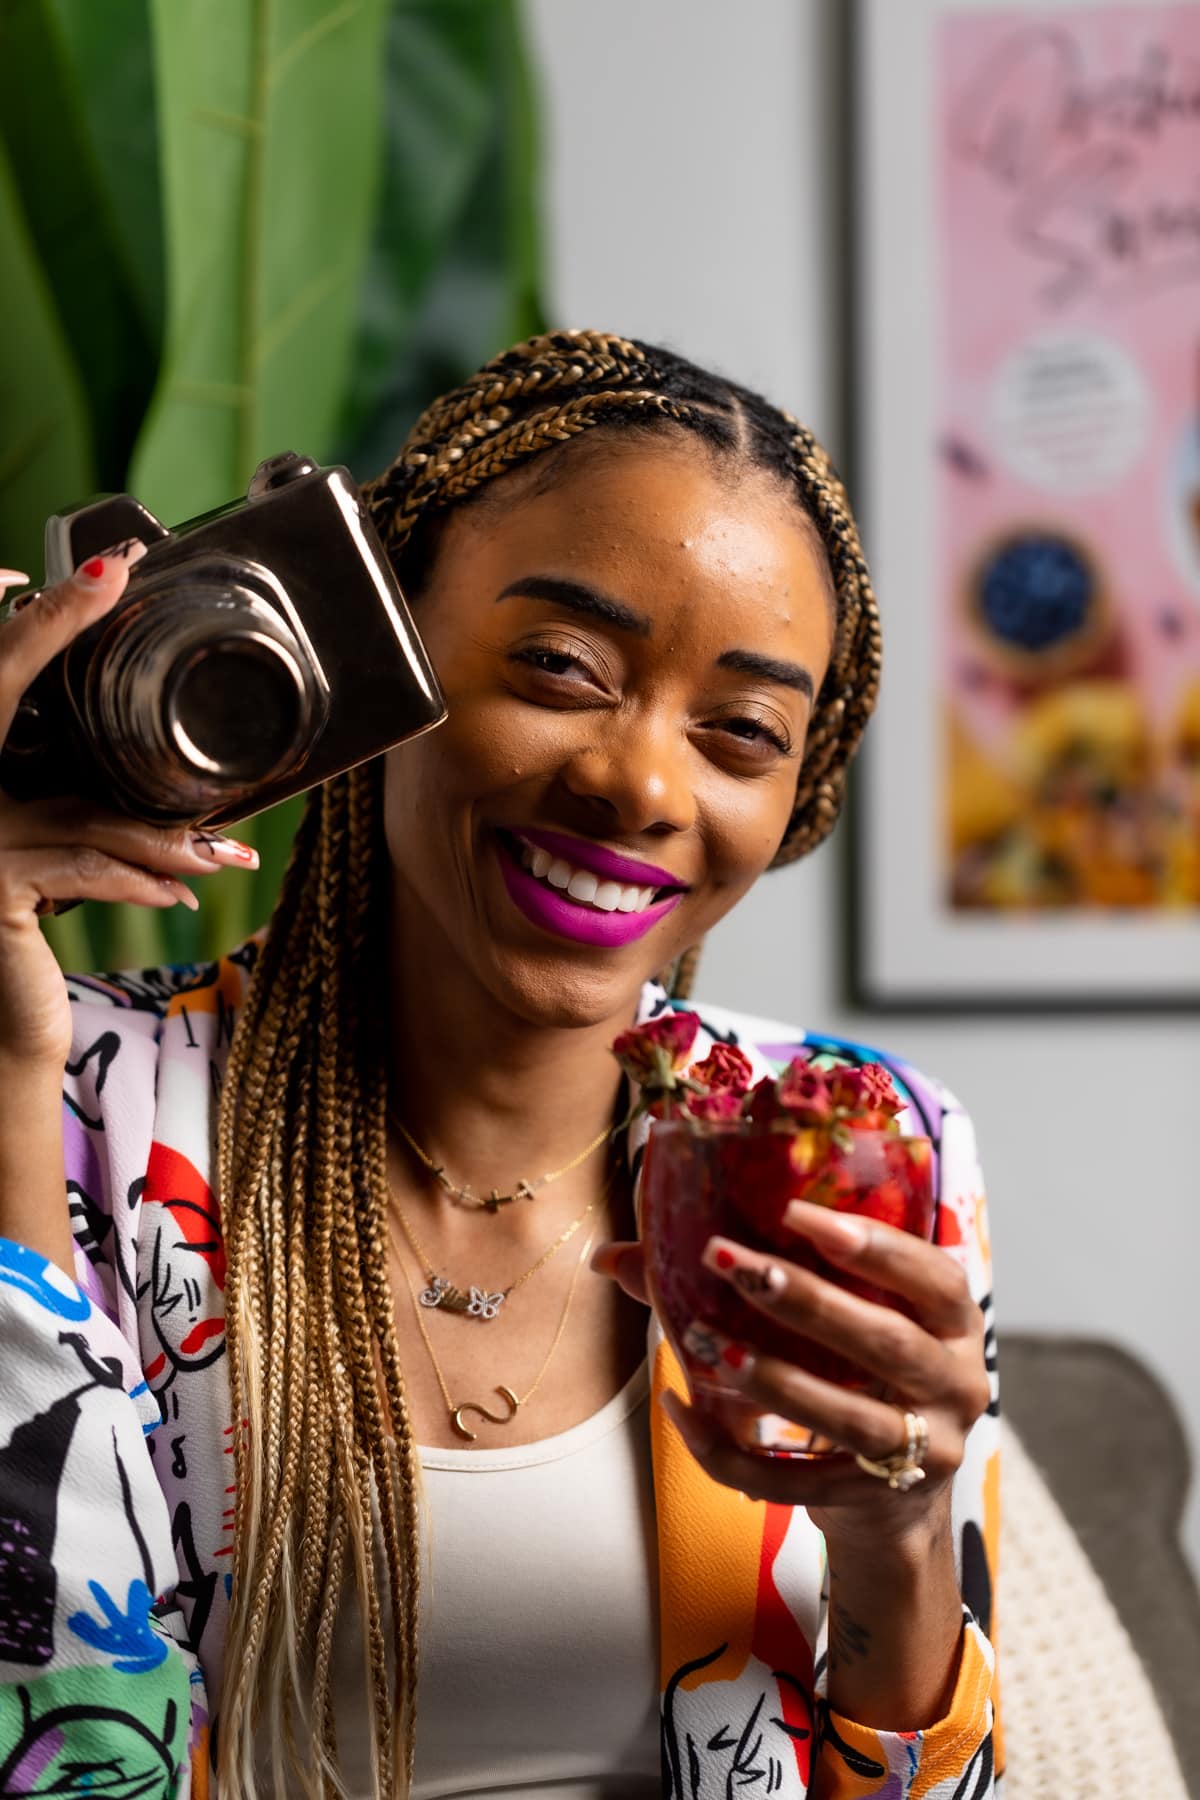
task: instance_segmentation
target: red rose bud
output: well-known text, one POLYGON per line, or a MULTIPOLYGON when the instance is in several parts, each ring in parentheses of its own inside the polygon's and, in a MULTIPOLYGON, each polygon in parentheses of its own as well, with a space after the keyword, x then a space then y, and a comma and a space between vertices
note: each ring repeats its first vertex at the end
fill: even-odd
POLYGON ((742 1095, 728 1088, 701 1093, 692 1091, 685 1096, 685 1108, 688 1115, 696 1119, 710 1122, 738 1119, 742 1116, 742 1095))
POLYGON ((624 1072, 641 1091, 629 1119, 649 1110, 656 1119, 668 1116, 672 1107, 667 1103, 690 1085, 682 1072, 699 1028, 697 1015, 686 1012, 668 1012, 619 1034, 610 1048, 624 1072))
POLYGON ((819 1123, 830 1118, 833 1112, 833 1102, 825 1075, 802 1058, 796 1058, 785 1069, 776 1084, 776 1096, 781 1106, 790 1114, 804 1123, 819 1123))
POLYGON ((903 1110, 904 1104, 896 1091, 891 1073, 880 1063, 868 1063, 857 1072, 861 1083, 861 1097, 859 1103, 863 1110, 878 1111, 894 1116, 903 1110))
POLYGON ((687 1012, 668 1012, 619 1034, 610 1049, 626 1073, 641 1085, 674 1086, 664 1078, 684 1067, 699 1027, 697 1015, 687 1012))
POLYGON ((752 1063, 738 1047, 718 1042, 711 1048, 707 1057, 693 1066, 690 1072, 691 1078, 710 1091, 726 1091, 739 1096, 748 1092, 753 1073, 752 1063))
POLYGON ((745 1116, 760 1125, 767 1125, 782 1119, 791 1124, 791 1118, 780 1105, 776 1092, 776 1077, 766 1075, 756 1083, 750 1091, 743 1109, 745 1116))

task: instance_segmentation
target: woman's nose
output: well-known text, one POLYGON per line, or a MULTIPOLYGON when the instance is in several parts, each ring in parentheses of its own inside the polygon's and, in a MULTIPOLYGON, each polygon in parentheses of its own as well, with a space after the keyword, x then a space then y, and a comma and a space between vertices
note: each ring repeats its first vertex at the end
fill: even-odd
POLYGON ((696 819, 696 800, 693 783, 693 751, 685 734, 667 722, 615 716, 600 738, 592 736, 571 755, 563 771, 566 785, 575 798, 592 803, 609 814, 611 828, 629 836, 647 832, 676 832, 688 829, 696 819))

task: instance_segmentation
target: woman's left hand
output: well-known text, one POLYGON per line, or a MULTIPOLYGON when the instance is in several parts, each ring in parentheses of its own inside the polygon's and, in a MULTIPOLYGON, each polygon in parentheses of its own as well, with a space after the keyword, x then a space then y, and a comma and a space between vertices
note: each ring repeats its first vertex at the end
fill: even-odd
MULTIPOLYGON (((759 1410, 779 1415, 834 1441, 849 1453, 808 1460, 771 1458, 745 1450, 710 1415, 668 1395, 667 1408, 689 1447, 711 1478, 755 1498, 805 1507, 828 1538, 868 1540, 927 1531, 934 1516, 945 1516, 950 1483, 962 1460, 965 1436, 989 1403, 982 1315, 959 1264, 942 1249, 888 1225, 797 1200, 789 1208, 784 1221, 829 1263, 905 1301, 913 1316, 859 1297, 793 1262, 720 1238, 711 1241, 704 1257, 759 1313, 856 1362, 886 1385, 889 1399, 872 1398, 821 1379, 745 1340, 724 1355, 721 1373, 759 1410), (857 1466, 854 1452, 879 1463, 904 1450, 904 1411, 922 1414, 929 1428, 923 1482, 902 1493, 857 1466)), ((640 1299, 647 1299, 640 1245, 609 1245, 593 1263, 640 1299)))

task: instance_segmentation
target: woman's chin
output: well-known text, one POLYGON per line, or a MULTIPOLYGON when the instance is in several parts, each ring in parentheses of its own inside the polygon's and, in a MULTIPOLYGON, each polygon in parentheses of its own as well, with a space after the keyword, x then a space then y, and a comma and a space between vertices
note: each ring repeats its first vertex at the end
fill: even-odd
POLYGON ((614 1021, 627 1024, 635 1012, 646 975, 643 967, 598 967, 568 960, 550 951, 540 957, 514 951, 498 951, 481 974, 485 986, 500 1006, 528 1023, 547 1029, 583 1029, 614 1021))

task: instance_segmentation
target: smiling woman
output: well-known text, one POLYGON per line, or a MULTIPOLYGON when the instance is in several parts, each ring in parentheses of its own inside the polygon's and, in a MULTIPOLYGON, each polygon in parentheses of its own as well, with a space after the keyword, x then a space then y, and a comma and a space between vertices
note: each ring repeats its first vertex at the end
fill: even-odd
POLYGON ((438 735, 402 746, 386 760, 384 815, 397 893, 395 958, 407 966, 401 985, 432 958, 470 972, 494 998, 532 1018, 548 1004, 557 1023, 610 1021, 644 980, 696 944, 774 859, 795 808, 813 695, 823 682, 833 642, 828 565, 818 536, 778 474, 695 438, 669 418, 625 436, 610 423, 559 454, 532 491, 524 470, 501 477, 483 504, 455 507, 439 529, 436 558, 411 598, 446 695, 450 718, 438 735), (538 831, 552 862, 527 869, 517 844, 538 844, 538 831))
MULTIPOLYGON (((646 1122, 634 1123, 612 1042, 647 1020, 687 1068, 757 1080, 793 1063, 859 1064, 879 1054, 717 1010, 676 1018, 694 949, 764 871, 814 848, 836 821, 848 765, 874 702, 881 658, 875 602, 842 487, 810 434, 760 398, 663 350, 599 333, 556 333, 516 347, 431 408, 365 496, 409 596, 448 703, 447 722, 312 792, 277 909, 265 931, 211 967, 72 981, 67 1180, 77 1198, 78 1259, 71 1263, 61 1198, 0 1211, 13 1256, 0 1265, 1 1327, 29 1370, 14 1427, 42 1446, 60 1521, 105 1513, 84 1535, 61 1526, 20 1630, 54 1666, 26 1693, 7 1768, 26 1767, 53 1701, 81 1692, 77 1643, 129 1642, 163 1757, 190 1755, 196 1793, 214 1762, 221 1800, 259 1794, 633 1796, 721 1793, 753 1781, 783 1800, 990 1792, 995 1764, 988 1622, 995 1534, 994 1396, 985 1358, 989 1283, 981 1188, 969 1123, 945 1089, 887 1058, 907 1129, 933 1139, 939 1180, 933 1244, 881 1224, 857 1235, 815 1207, 793 1206, 795 1261, 723 1244, 717 1262, 766 1315, 761 1340, 724 1346, 723 1370, 754 1402, 840 1446, 818 1461, 764 1460, 739 1428, 683 1406, 681 1373, 650 1314, 635 1218, 646 1122), (782 1321, 866 1371, 852 1392, 765 1351, 782 1321), (93 1300, 67 1348, 55 1260, 93 1300), (65 1467, 47 1420, 80 1414, 65 1467), (203 1220, 203 1244, 166 1227, 172 1217, 203 1220), (813 1271, 852 1267, 853 1293, 813 1271), (184 1354, 201 1319, 204 1358, 184 1354)), ((133 1782, 142 1753, 128 1709, 106 1724, 98 1676, 93 1721, 110 1764, 133 1782)), ((26 927, 39 888, 10 874, 9 932, 26 927)), ((175 873, 161 842, 144 837, 135 860, 175 873)), ((41 1094, 42 1163, 59 1156, 41 1094)))

